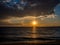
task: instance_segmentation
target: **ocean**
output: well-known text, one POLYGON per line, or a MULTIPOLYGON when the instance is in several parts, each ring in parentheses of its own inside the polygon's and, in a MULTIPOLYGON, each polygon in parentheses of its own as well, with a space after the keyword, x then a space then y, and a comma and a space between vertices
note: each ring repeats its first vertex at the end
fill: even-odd
POLYGON ((15 42, 23 42, 26 43, 24 42, 29 43, 56 43, 57 42, 58 43, 60 39, 60 27, 0 27, 0 43, 4 43, 15 42))

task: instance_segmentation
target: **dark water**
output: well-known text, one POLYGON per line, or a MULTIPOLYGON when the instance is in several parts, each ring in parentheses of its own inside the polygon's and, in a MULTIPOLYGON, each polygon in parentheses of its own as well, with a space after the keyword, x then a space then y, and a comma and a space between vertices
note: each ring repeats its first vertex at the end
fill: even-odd
POLYGON ((60 40, 60 27, 33 27, 35 28, 31 27, 0 27, 0 42, 8 42, 12 41, 10 42, 15 41, 19 41, 22 42, 20 41, 24 42, 25 41, 30 42, 28 41, 33 42, 31 41, 35 42, 33 41, 38 42, 44 42, 42 41, 46 42, 50 42, 48 41, 52 42, 58 40, 60 40))

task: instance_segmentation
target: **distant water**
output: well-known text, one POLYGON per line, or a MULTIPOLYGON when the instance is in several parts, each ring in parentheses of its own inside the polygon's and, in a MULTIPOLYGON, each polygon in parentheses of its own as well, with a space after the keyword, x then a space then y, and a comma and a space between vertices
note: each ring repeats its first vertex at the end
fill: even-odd
POLYGON ((1 41, 0 42, 15 41, 35 41, 33 40, 37 41, 41 41, 44 40, 42 41, 49 40, 59 40, 60 38, 60 27, 0 27, 0 39, 1 41))

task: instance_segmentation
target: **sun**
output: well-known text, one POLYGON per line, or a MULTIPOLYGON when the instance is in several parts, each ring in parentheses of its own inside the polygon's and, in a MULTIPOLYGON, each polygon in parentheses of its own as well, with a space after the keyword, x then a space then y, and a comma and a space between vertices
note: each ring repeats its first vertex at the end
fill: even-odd
POLYGON ((32 25, 35 26, 37 25, 37 21, 32 21, 32 25))

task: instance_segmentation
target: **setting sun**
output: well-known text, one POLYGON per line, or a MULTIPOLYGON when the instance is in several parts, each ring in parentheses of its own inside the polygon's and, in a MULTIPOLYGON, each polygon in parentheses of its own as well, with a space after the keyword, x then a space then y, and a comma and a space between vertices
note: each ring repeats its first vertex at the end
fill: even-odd
POLYGON ((38 25, 37 24, 37 21, 33 21, 32 24, 34 26, 38 25))

